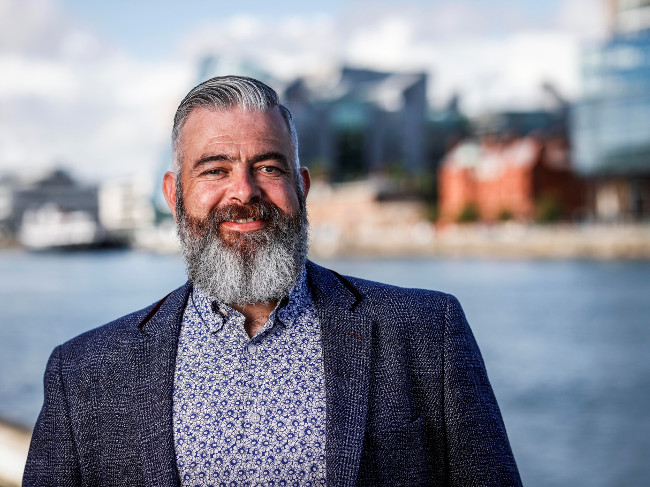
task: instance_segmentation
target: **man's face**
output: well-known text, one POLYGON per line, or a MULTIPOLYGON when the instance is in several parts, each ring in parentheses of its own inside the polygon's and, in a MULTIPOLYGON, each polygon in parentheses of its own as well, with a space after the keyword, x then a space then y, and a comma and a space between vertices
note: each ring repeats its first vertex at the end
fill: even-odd
MULTIPOLYGON (((236 107, 231 109, 217 111, 198 107, 191 112, 182 129, 178 145, 181 168, 180 175, 184 208, 189 221, 206 222, 211 213, 220 215, 224 221, 217 221, 219 235, 226 244, 234 245, 247 235, 263 230, 270 222, 252 208, 271 204, 288 216, 296 215, 300 208, 297 177, 301 178, 305 196, 309 187, 309 176, 306 169, 301 168, 299 175, 295 173, 290 132, 278 108, 265 111, 244 111, 236 107)), ((177 221, 176 207, 177 189, 174 173, 166 173, 163 191, 177 221)))
POLYGON ((182 162, 179 179, 169 171, 165 176, 163 191, 177 221, 180 240, 190 280, 210 296, 228 304, 269 303, 277 301, 288 293, 298 277, 306 258, 308 225, 304 201, 310 183, 308 171, 302 167, 296 175, 290 132, 278 108, 263 112, 245 112, 239 109, 224 111, 195 109, 187 119, 178 142, 179 156, 182 162), (298 177, 302 180, 303 194, 298 189, 298 177))

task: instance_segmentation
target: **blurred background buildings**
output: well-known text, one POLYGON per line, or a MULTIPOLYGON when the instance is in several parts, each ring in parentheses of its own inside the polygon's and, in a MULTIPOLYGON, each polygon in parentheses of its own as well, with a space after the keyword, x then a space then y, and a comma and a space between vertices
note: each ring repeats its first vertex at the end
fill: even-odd
MULTIPOLYGON (((650 2, 635 0, 612 0, 592 5, 607 13, 608 32, 599 39, 582 42, 574 67, 579 73, 580 89, 567 98, 556 82, 539 78, 527 96, 536 103, 485 103, 478 110, 461 94, 462 86, 449 86, 446 102, 435 102, 430 89, 443 74, 436 67, 385 69, 371 68, 342 59, 315 70, 313 63, 291 76, 281 76, 253 52, 227 52, 211 37, 194 62, 194 80, 188 79, 178 93, 212 76, 234 73, 256 77, 273 86, 293 113, 300 138, 300 161, 310 168, 316 189, 310 201, 314 247, 332 253, 352 247, 363 249, 362 241, 376 241, 376 234, 394 231, 407 243, 418 242, 423 251, 451 224, 478 222, 560 223, 589 224, 647 222, 650 214, 650 2), (354 202, 353 216, 333 211, 336 199, 354 202), (397 207, 411 217, 392 219, 397 207)), ((58 166, 38 177, 6 169, 0 183, 0 240, 6 245, 17 244, 33 248, 131 245, 175 249, 171 218, 158 186, 171 161, 168 143, 163 137, 157 145, 157 168, 86 182, 74 179, 82 166, 58 166)), ((129 132, 114 127, 116 144, 138 145, 128 137, 139 139, 135 125, 129 132)), ((9 111, 35 103, 29 96, 22 96, 9 111)), ((414 249, 395 243, 395 251, 414 249)), ((169 100, 169 121, 176 102, 169 100)))
POLYGON ((175 253, 174 225, 159 187, 170 163, 169 127, 177 104, 191 87, 213 75, 238 74, 259 78, 275 88, 294 115, 300 138, 300 160, 311 169, 313 182, 308 200, 312 257, 338 272, 399 285, 443 290, 459 297, 480 344, 526 486, 638 486, 647 484, 650 429, 648 260, 624 262, 617 257, 650 258, 650 2, 635 0, 405 0, 302 2, 170 0, 0 0, 0 248, 0 324, 0 485, 19 485, 30 433, 5 425, 5 418, 31 428, 42 400, 42 372, 51 348, 77 334, 158 299, 185 279, 182 259, 175 253), (118 247, 151 249, 156 252, 22 252, 22 248, 37 250, 118 247), (476 255, 525 258, 474 259, 476 255), (362 253, 363 259, 338 257, 362 253), (615 258, 603 262, 583 257, 615 258), (561 257, 553 261, 531 257, 561 257))
POLYGON ((607 40, 586 48, 581 57, 581 69, 583 84, 582 96, 575 106, 573 112, 572 134, 574 145, 573 158, 577 169, 589 179, 589 205, 593 214, 603 220, 647 220, 650 216, 650 90, 650 2, 643 0, 612 0, 608 3, 610 18, 610 34, 607 40))

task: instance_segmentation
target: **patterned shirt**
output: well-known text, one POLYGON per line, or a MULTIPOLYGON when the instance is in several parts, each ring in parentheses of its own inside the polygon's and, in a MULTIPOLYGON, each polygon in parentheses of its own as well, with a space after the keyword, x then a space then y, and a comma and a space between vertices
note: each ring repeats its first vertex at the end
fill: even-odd
POLYGON ((287 298, 278 305, 256 337, 249 338, 244 328, 244 316, 229 306, 214 301, 194 287, 185 310, 179 339, 174 382, 173 412, 175 445, 177 465, 183 486, 312 486, 325 484, 325 389, 320 327, 303 268, 300 279, 287 298))

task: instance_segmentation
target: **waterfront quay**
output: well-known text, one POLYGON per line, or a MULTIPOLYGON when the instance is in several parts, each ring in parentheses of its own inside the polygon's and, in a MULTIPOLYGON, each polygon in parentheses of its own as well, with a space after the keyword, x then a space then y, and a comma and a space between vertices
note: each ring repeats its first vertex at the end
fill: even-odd
POLYGON ((0 487, 16 487, 20 485, 28 450, 31 435, 31 431, 23 427, 19 426, 0 420, 0 487))

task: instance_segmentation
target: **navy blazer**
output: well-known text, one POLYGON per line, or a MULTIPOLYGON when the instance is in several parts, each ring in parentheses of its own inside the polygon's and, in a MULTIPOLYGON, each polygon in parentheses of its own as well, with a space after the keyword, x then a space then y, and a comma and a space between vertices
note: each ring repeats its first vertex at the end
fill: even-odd
MULTIPOLYGON (((432 291, 401 288, 339 275, 308 261, 309 281, 321 324, 326 386, 326 472, 328 486, 517 486, 521 484, 502 420, 477 346, 459 304, 453 296, 432 291)), ((156 304, 83 334, 53 350, 45 374, 45 401, 33 434, 23 481, 23 486, 141 486, 160 487, 180 485, 173 442, 172 394, 177 342, 184 309, 191 287, 187 283, 156 304)))

